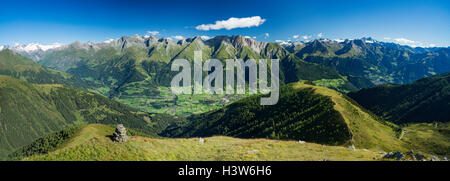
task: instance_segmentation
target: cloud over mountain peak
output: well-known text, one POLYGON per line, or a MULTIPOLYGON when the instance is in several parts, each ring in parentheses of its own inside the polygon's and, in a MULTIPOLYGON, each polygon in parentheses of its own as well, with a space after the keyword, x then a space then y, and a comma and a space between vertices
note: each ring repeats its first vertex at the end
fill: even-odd
POLYGON ((238 18, 232 17, 226 20, 216 21, 215 24, 204 24, 196 26, 197 31, 198 30, 206 31, 213 30, 217 30, 224 29, 229 30, 237 28, 245 28, 256 27, 261 25, 267 20, 265 19, 264 19, 259 16, 254 16, 252 17, 238 18))

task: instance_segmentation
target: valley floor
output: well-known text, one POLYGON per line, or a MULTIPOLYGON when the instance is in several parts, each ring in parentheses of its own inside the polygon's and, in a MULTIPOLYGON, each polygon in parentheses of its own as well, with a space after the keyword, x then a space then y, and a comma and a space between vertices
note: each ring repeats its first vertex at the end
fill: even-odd
POLYGON ((62 146, 54 151, 44 155, 34 155, 23 160, 97 160, 108 161, 119 160, 123 161, 127 160, 146 161, 319 161, 326 160, 333 161, 344 160, 348 161, 369 160, 377 159, 380 155, 378 152, 364 149, 351 150, 351 149, 339 146, 328 146, 311 143, 301 143, 297 141, 286 141, 263 139, 241 139, 229 137, 219 136, 204 138, 202 143, 199 138, 150 138, 135 136, 131 138, 128 142, 118 143, 111 141, 110 136, 114 132, 114 128, 105 125, 95 124, 91 124, 83 128, 77 135, 62 146))

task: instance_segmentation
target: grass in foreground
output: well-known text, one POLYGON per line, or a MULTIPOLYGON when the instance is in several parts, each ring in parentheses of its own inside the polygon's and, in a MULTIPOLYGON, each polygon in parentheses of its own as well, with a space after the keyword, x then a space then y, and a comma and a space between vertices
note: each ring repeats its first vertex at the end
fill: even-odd
POLYGON ((329 160, 333 161, 342 160, 373 160, 374 157, 379 157, 378 153, 373 151, 362 149, 351 150, 344 147, 336 146, 326 146, 318 144, 308 143, 299 143, 295 141, 286 141, 262 139, 241 139, 219 136, 204 138, 204 143, 200 143, 198 138, 179 138, 175 139, 163 138, 156 139, 141 137, 133 137, 130 141, 123 143, 113 143, 109 137, 115 129, 107 125, 93 124, 85 127, 63 147, 44 155, 36 155, 29 157, 23 160, 81 160, 79 161, 96 160, 108 161, 117 160, 158 161, 213 161, 211 160, 226 161, 289 160, 309 160, 314 161, 329 160))
POLYGON ((450 156, 450 123, 417 123, 419 124, 414 124, 404 127, 405 132, 402 140, 411 144, 411 148, 415 150, 419 150, 427 153, 431 153, 439 155, 450 156))

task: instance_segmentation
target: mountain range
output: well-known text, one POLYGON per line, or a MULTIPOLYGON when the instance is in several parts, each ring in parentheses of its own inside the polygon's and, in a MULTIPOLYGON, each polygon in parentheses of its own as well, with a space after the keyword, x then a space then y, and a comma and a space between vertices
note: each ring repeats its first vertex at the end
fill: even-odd
MULTIPOLYGON (((202 40, 199 36, 176 41, 166 38, 158 38, 151 36, 127 36, 101 43, 83 43, 77 42, 67 45, 58 46, 44 50, 40 48, 32 51, 25 51, 20 47, 12 48, 12 50, 37 62, 45 67, 66 72, 97 85, 93 90, 110 98, 148 112, 171 113, 188 115, 193 112, 199 113, 207 106, 202 102, 194 103, 175 96, 167 96, 168 89, 171 79, 175 73, 170 70, 171 61, 178 58, 183 58, 193 61, 193 52, 197 50, 202 51, 203 59, 216 58, 223 61, 227 59, 267 59, 276 58, 280 60, 280 83, 285 84, 305 80, 313 81, 317 85, 325 86, 343 92, 347 92, 384 83, 409 83, 418 79, 450 71, 450 65, 449 48, 425 48, 404 46, 392 43, 380 42, 370 38, 365 38, 341 41, 325 39, 318 39, 308 42, 282 43, 260 42, 245 36, 217 36, 207 40, 202 40)), ((237 99, 236 97, 215 97, 211 99, 207 96, 199 97, 195 95, 188 99, 205 99, 214 109, 222 107, 224 102, 237 99)))
POLYGON ((309 62, 316 63, 334 68, 344 75, 362 76, 370 80, 373 84, 392 83, 409 83, 421 78, 443 73, 450 71, 449 56, 450 48, 428 48, 403 46, 393 43, 380 42, 369 38, 361 38, 363 39, 346 40, 341 42, 325 39, 315 40, 307 43, 286 45, 286 49, 293 53, 297 56, 309 62))
MULTIPOLYGON (((449 48, 443 47, 432 47, 428 48, 418 47, 412 47, 386 42, 381 42, 371 38, 351 39, 342 40, 318 39, 306 42, 282 43, 280 48, 277 43, 259 42, 246 36, 218 36, 204 41, 200 36, 175 41, 168 38, 158 38, 151 36, 137 36, 123 37, 99 43, 90 42, 86 43, 75 42, 68 45, 53 44, 49 45, 32 44, 16 46, 9 48, 45 66, 63 71, 73 68, 79 67, 78 63, 90 58, 91 64, 96 64, 91 59, 108 59, 102 55, 111 47, 110 53, 120 54, 130 48, 140 48, 144 61, 153 60, 159 62, 169 62, 174 59, 179 58, 193 59, 189 51, 200 50, 204 53, 204 59, 211 58, 225 59, 230 58, 239 58, 244 59, 255 58, 284 58, 290 53, 302 60, 331 67, 336 70, 342 75, 349 77, 359 77, 369 79, 373 84, 390 83, 408 83, 421 78, 437 74, 444 73, 449 70, 448 56, 449 48)), ((287 78, 289 83, 295 78, 287 78)), ((296 78, 305 78, 300 76, 296 78)))
MULTIPOLYGON (((60 131, 67 127, 97 123, 108 125, 122 123, 128 128, 149 136, 160 137, 204 137, 223 135, 241 138, 258 138, 307 141, 315 143, 381 151, 406 151, 412 149, 423 152, 444 155, 449 154, 448 117, 445 113, 449 110, 448 90, 450 66, 449 48, 416 48, 378 41, 368 38, 340 41, 320 39, 307 42, 283 43, 259 42, 250 38, 238 36, 219 36, 206 40, 196 37, 175 41, 165 38, 135 36, 116 39, 101 43, 83 43, 77 42, 67 45, 42 46, 36 44, 2 48, 0 52, 0 127, 0 158, 20 149, 28 154, 37 144, 47 148, 49 139, 66 142, 72 131, 60 131), (281 90, 279 103, 274 107, 258 105, 261 95, 175 95, 170 92, 170 80, 176 74, 169 69, 173 60, 183 58, 193 62, 194 51, 201 51, 203 60, 214 58, 221 60, 230 59, 279 59, 281 90)), ((77 132, 77 138, 85 138, 92 134, 101 136, 96 138, 109 145, 104 136, 109 128, 102 125, 88 125, 85 132, 77 132), (96 132, 93 128, 98 128, 102 133, 96 132)), ((92 140, 83 140, 91 150, 92 140)), ((83 141, 81 152, 86 148, 83 141)), ((137 148, 138 153, 144 150, 137 148)))

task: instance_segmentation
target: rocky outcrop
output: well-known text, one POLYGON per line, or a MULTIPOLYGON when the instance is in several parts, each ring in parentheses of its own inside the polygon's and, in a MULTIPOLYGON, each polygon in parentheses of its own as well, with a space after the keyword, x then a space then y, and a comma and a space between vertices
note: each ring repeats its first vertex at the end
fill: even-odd
POLYGON ((403 153, 396 151, 398 152, 390 152, 383 156, 385 157, 382 158, 387 159, 391 159, 400 160, 398 161, 402 160, 405 156, 403 153))
POLYGON ((112 136, 113 141, 118 142, 125 142, 129 140, 129 138, 126 133, 126 129, 122 124, 118 124, 116 128, 114 133, 113 134, 113 138, 112 136))
POLYGON ((446 161, 446 157, 443 157, 441 160, 438 156, 432 155, 427 154, 415 153, 411 150, 405 154, 401 152, 397 151, 397 152, 382 153, 382 159, 391 159, 399 161, 446 161))

